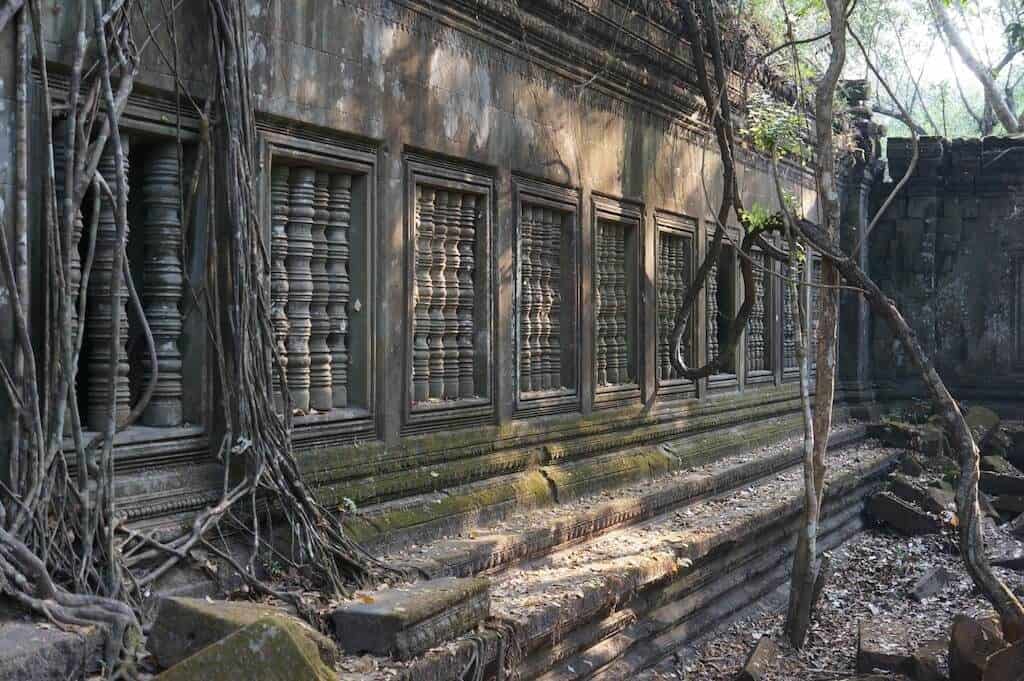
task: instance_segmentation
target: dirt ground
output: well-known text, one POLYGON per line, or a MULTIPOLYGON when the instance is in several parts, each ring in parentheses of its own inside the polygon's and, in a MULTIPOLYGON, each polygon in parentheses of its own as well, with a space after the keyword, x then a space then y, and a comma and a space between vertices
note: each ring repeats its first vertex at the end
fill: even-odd
MULTIPOLYGON (((991 608, 975 589, 955 552, 952 540, 948 535, 908 538, 875 529, 864 532, 831 553, 835 572, 821 599, 806 645, 799 652, 790 647, 781 633, 788 585, 775 592, 770 598, 740 614, 738 618, 679 651, 655 668, 638 677, 638 681, 682 680, 691 681, 720 681, 733 678, 758 640, 767 634, 779 644, 780 656, 765 681, 850 679, 855 673, 858 623, 869 618, 904 631, 915 646, 933 640, 945 640, 955 614, 983 615, 992 613, 991 608), (918 579, 932 567, 943 565, 955 576, 937 595, 918 603, 908 595, 918 579)), ((986 534, 990 541, 999 543, 997 553, 1022 547, 999 528, 989 524, 986 534)), ((1024 575, 996 568, 1018 595, 1024 595, 1024 575)))

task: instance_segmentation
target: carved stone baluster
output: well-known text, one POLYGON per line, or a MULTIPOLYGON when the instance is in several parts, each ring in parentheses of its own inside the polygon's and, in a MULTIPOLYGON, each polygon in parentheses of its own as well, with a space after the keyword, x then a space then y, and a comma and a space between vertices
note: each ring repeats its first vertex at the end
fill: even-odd
MULTIPOLYGON (((154 148, 145 169, 142 191, 145 214, 144 232, 145 266, 143 273, 142 301, 155 345, 157 360, 157 380, 154 392, 141 418, 143 424, 153 426, 177 426, 183 422, 182 356, 177 345, 182 331, 182 318, 179 307, 184 285, 184 275, 181 261, 182 229, 181 221, 178 148, 176 143, 165 143, 154 148)), ((148 384, 154 369, 147 354, 142 359, 143 385, 148 384)))
POLYGON ((326 232, 329 215, 329 174, 319 170, 315 175, 314 194, 314 218, 311 229, 312 249, 310 265, 313 288, 310 309, 311 328, 310 341, 310 408, 319 411, 329 411, 333 406, 331 356, 328 340, 331 328, 328 310, 330 299, 330 281, 327 271, 327 245, 326 232))
POLYGON ((534 322, 532 317, 534 312, 533 299, 534 260, 533 250, 534 234, 534 207, 524 203, 522 209, 520 231, 520 250, 521 254, 520 273, 520 376, 521 392, 528 393, 533 391, 533 334, 534 322))
POLYGON ((548 386, 553 389, 562 388, 561 367, 561 260, 561 243, 563 214, 553 210, 547 211, 548 219, 547 241, 548 251, 547 287, 549 299, 548 311, 547 358, 548 386))
MULTIPOLYGON (((783 368, 792 368, 797 367, 796 348, 796 332, 797 316, 796 299, 793 294, 788 281, 784 281, 785 293, 783 298, 784 302, 783 327, 783 368)), ((784 267, 787 279, 800 278, 799 267, 795 272, 787 263, 784 267)))
POLYGON ((443 340, 444 353, 443 394, 445 400, 454 400, 459 398, 459 358, 458 335, 458 314, 460 299, 458 276, 461 256, 459 250, 459 243, 461 239, 461 216, 463 197, 462 192, 450 192, 445 218, 446 233, 444 243, 446 268, 444 272, 445 302, 443 310, 444 329, 443 340))
POLYGON ((311 261, 313 253, 312 231, 315 212, 314 203, 316 172, 310 168, 294 168, 291 173, 291 185, 289 218, 287 226, 288 245, 286 263, 289 287, 287 308, 289 324, 287 344, 287 368, 288 386, 294 408, 307 413, 310 408, 310 351, 311 323, 310 308, 313 295, 313 282, 311 270, 311 261))
MULTIPOLYGON (((288 292, 288 275, 286 264, 288 245, 287 227, 289 215, 289 183, 290 167, 278 165, 272 168, 271 177, 271 318, 277 351, 283 367, 287 370, 287 355, 286 346, 289 329, 287 312, 288 292)), ((280 411, 284 407, 277 373, 275 369, 272 375, 276 408, 280 411)))
MULTIPOLYGON (((329 280, 329 292, 328 313, 330 328, 328 343, 331 354, 331 363, 333 406, 340 409, 348 406, 348 371, 349 365, 348 334, 349 330, 348 307, 351 295, 349 230, 351 223, 352 177, 347 174, 335 174, 330 177, 327 232, 327 273, 329 280)), ((416 321, 413 325, 422 336, 423 332, 416 321)), ((414 367, 417 360, 417 351, 414 347, 414 367)), ((423 337, 423 348, 425 349, 425 337, 423 337)), ((424 389, 427 384, 422 380, 424 389)), ((421 270, 417 267, 417 276, 421 270)))
POLYGON ((608 258, 607 259, 608 241, 608 228, 605 222, 599 221, 597 226, 595 244, 595 261, 594 265, 595 279, 593 294, 594 298, 596 323, 595 356, 595 368, 596 374, 595 381, 597 385, 608 385, 608 345, 607 341, 608 329, 608 307, 609 301, 606 295, 608 258))
POLYGON ((417 185, 417 219, 416 228, 414 321, 412 366, 413 372, 413 401, 422 403, 431 396, 430 384, 431 376, 431 349, 427 339, 432 339, 432 325, 431 313, 433 296, 432 275, 432 248, 435 230, 434 219, 434 203, 435 193, 432 188, 417 185))
POLYGON ((436 191, 436 197, 434 219, 434 228, 431 249, 432 257, 431 268, 432 296, 430 302, 430 332, 428 336, 429 356, 429 397, 435 399, 444 398, 445 352, 444 344, 445 324, 444 312, 446 305, 446 262, 445 243, 447 212, 449 193, 444 191, 436 191))
MULTIPOLYGON (((112 364, 116 365, 114 392, 115 420, 119 425, 124 423, 130 411, 129 363, 126 348, 128 336, 128 321, 126 309, 128 294, 123 272, 113 272, 114 255, 118 247, 115 206, 106 196, 101 199, 93 266, 88 285, 89 289, 87 320, 85 331, 89 349, 87 361, 87 398, 86 423, 91 430, 102 430, 106 425, 109 415, 110 392, 109 377, 112 364), (111 307, 111 289, 115 276, 121 280, 119 300, 111 307), (120 326, 120 341, 115 348, 112 342, 112 326, 115 322, 120 326)), ((108 145, 101 158, 98 170, 114 192, 117 188, 116 165, 112 145, 108 145)), ((128 170, 128 139, 122 138, 125 157, 125 174, 128 170)))
POLYGON ((459 265, 457 274, 459 295, 457 312, 458 318, 458 368, 459 396, 464 398, 476 395, 475 376, 474 321, 474 302, 476 228, 478 217, 478 204, 480 197, 473 194, 465 194, 463 198, 461 220, 461 233, 458 245, 459 257, 459 265))
POLYGON ((549 374, 550 360, 549 349, 551 300, 548 285, 550 277, 550 263, 548 259, 548 253, 550 236, 549 229, 550 211, 541 207, 538 212, 537 267, 537 301, 538 313, 537 348, 539 361, 535 363, 537 368, 537 375, 536 379, 540 390, 547 390, 551 387, 549 374))
POLYGON ((718 293, 718 263, 716 262, 710 267, 705 288, 706 304, 707 361, 717 358, 719 352, 719 338, 718 334, 719 316, 718 293))
POLYGON ((613 360, 609 364, 609 381, 614 384, 628 383, 631 377, 628 364, 626 335, 627 331, 626 316, 625 259, 624 227, 614 225, 613 232, 611 259, 612 279, 611 289, 612 305, 612 318, 611 339, 613 360))
POLYGON ((657 310, 658 318, 658 344, 657 355, 658 377, 662 381, 671 378, 671 373, 667 370, 669 351, 669 340, 667 331, 669 312, 672 306, 672 300, 670 244, 672 237, 663 233, 659 233, 657 242, 656 277, 657 310))

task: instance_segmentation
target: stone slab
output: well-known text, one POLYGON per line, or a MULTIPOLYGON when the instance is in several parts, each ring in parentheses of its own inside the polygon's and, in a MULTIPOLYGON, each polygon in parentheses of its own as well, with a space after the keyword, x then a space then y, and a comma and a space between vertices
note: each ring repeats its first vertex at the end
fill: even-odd
POLYGON ((489 580, 480 577, 468 578, 445 577, 359 595, 356 599, 341 604, 331 615, 335 635, 343 649, 350 653, 370 652, 383 655, 390 655, 403 660, 460 635, 471 629, 488 616, 490 608, 489 580))
POLYGON ((161 598, 151 632, 147 640, 147 647, 162 667, 171 667, 187 657, 251 624, 268 617, 293 619, 296 624, 316 646, 323 663, 334 666, 338 656, 336 645, 329 639, 305 624, 288 616, 279 609, 271 606, 253 602, 176 598, 161 598))
POLYGON ((295 681, 337 681, 337 672, 323 664, 316 646, 296 620, 288 617, 279 616, 261 619, 208 646, 157 676, 155 681, 295 681))
POLYGON ((13 619, 0 619, 0 679, 23 681, 75 681, 83 679, 94 663, 98 646, 102 643, 102 634, 93 627, 79 628, 75 631, 63 631, 50 625, 29 620, 13 619))
POLYGON ((908 670, 912 663, 910 642, 907 636, 908 628, 900 622, 876 620, 863 620, 858 623, 858 640, 856 668, 859 673, 869 673, 880 671, 901 673, 908 670))
POLYGON ((908 536, 937 533, 942 530, 942 523, 940 519, 922 510, 887 492, 883 492, 873 496, 868 504, 869 513, 878 522, 908 536))

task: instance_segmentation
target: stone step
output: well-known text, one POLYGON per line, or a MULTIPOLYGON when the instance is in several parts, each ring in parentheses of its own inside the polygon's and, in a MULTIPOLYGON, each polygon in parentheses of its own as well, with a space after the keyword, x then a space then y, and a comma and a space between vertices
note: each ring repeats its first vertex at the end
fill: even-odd
MULTIPOLYGON (((431 681, 452 678, 452 669, 469 669, 473 660, 496 660, 511 635, 523 657, 524 679, 560 673, 566 678, 628 678, 627 670, 647 667, 694 633, 784 581, 790 540, 794 535, 802 501, 802 477, 799 468, 782 468, 743 488, 724 483, 739 466, 735 463, 705 476, 704 501, 679 505, 629 528, 603 532, 584 541, 510 567, 508 562, 492 576, 491 613, 505 628, 502 636, 493 627, 424 654, 404 665, 378 659, 378 671, 367 674, 366 679, 389 678, 389 674, 416 681, 431 681), (731 491, 713 498, 716 483, 731 491)), ((880 487, 882 478, 895 464, 897 451, 854 447, 831 455, 833 461, 826 498, 823 544, 840 542, 860 528, 863 499, 880 487)))
MULTIPOLYGON (((572 449, 550 444, 534 455, 538 463, 521 471, 463 484, 450 477, 453 472, 417 471, 418 475, 436 475, 436 492, 375 504, 345 519, 347 533, 376 553, 392 551, 413 543, 419 544, 470 531, 477 527, 497 523, 519 511, 556 506, 597 491, 610 490, 639 481, 659 478, 669 472, 699 465, 761 446, 779 442, 798 434, 802 427, 799 415, 789 414, 754 420, 735 426, 673 436, 674 430, 666 430, 663 437, 643 440, 642 444, 606 452, 594 442, 595 450, 588 455, 574 444, 572 449)), ((846 410, 836 409, 836 423, 846 419, 846 410)))
MULTIPOLYGON (((672 471, 658 479, 620 488, 614 495, 604 492, 587 496, 553 508, 522 511, 488 527, 467 532, 464 536, 438 540, 387 554, 386 561, 412 563, 431 576, 464 576, 495 573, 519 562, 536 558, 616 529, 640 522, 715 494, 720 494, 751 483, 795 465, 801 458, 801 445, 794 439, 757 449, 753 449, 698 466, 672 471)), ((863 440, 865 430, 861 425, 839 426, 829 441, 833 450, 863 440)))

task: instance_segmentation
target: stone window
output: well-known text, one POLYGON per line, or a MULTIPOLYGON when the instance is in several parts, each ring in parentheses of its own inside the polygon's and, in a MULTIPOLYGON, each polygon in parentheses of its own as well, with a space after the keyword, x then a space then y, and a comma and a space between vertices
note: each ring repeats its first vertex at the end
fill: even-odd
POLYGON ((593 294, 595 326, 594 357, 595 404, 618 403, 640 398, 640 337, 641 309, 639 303, 642 221, 640 208, 634 205, 597 196, 594 201, 594 237, 593 294))
POLYGON ((745 367, 747 383, 767 382, 773 379, 774 364, 772 360, 772 333, 774 325, 773 282, 769 268, 773 266, 773 261, 765 256, 763 252, 755 250, 752 254, 752 272, 755 285, 754 304, 747 322, 745 337, 745 367))
MULTIPOLYGON (((705 286, 706 316, 706 355, 708 362, 719 356, 719 349, 725 347, 729 341, 729 327, 736 313, 737 272, 735 250, 733 246, 723 243, 718 260, 711 268, 705 286)), ((735 381, 735 353, 724 364, 719 374, 711 377, 708 382, 712 384, 735 381)))
POLYGON ((578 407, 578 303, 577 232, 578 196, 575 191, 517 178, 515 184, 517 207, 517 288, 516 319, 518 383, 517 414, 534 415, 568 410, 578 407))
MULTIPOLYGON (((374 157, 371 151, 332 140, 311 139, 264 126, 268 157, 268 226, 271 255, 271 319, 279 352, 284 365, 287 390, 296 419, 298 440, 313 437, 314 426, 330 426, 331 431, 372 434, 373 366, 372 338, 374 305, 372 293, 374 240, 372 236, 374 157)), ((285 399, 275 383, 275 397, 280 409, 285 399)), ((325 432, 316 434, 317 444, 327 444, 325 432)))
MULTIPOLYGON (((694 269, 694 250, 696 223, 693 219, 659 212, 656 216, 657 228, 657 255, 655 268, 657 320, 657 362, 656 373, 658 396, 691 396, 695 394, 695 383, 679 376, 671 362, 671 337, 674 329, 676 315, 682 304, 684 294, 690 284, 694 269)), ((691 336, 683 340, 688 363, 693 363, 693 353, 692 330, 696 327, 691 319, 691 336)))
MULTIPOLYGON (((69 278, 76 299, 82 280, 82 264, 89 246, 83 237, 85 225, 96 219, 97 230, 88 288, 78 378, 78 394, 84 430, 102 431, 109 417, 109 405, 113 396, 116 424, 123 425, 156 371, 156 383, 148 403, 136 425, 164 428, 184 426, 187 420, 198 421, 203 389, 196 381, 198 373, 186 378, 183 371, 186 361, 193 362, 201 344, 193 344, 193 356, 183 357, 184 318, 182 310, 186 279, 183 261, 183 228, 181 214, 181 160, 192 153, 188 143, 182 149, 173 138, 125 132, 121 137, 129 189, 126 263, 142 307, 142 316, 130 305, 128 282, 124 272, 113 273, 117 239, 115 205, 104 195, 97 200, 89 190, 72 227, 69 278), (148 324, 155 346, 155 364, 150 358, 145 341, 143 320, 148 324), (119 302, 111 306, 111 287, 120 278, 119 302), (112 323, 120 325, 119 344, 112 345, 112 323), (187 406, 183 398, 186 389, 197 397, 187 406), (112 363, 116 368, 112 397, 109 379, 112 363), (98 215, 91 215, 97 205, 98 215)), ((66 155, 62 147, 63 131, 59 129, 55 135, 55 169, 58 207, 63 201, 66 155)), ((99 163, 99 172, 110 187, 116 188, 116 161, 110 144, 99 163)), ((79 323, 76 306, 72 308, 72 323, 76 329, 79 323)))
POLYGON ((491 183, 487 177, 445 164, 410 160, 410 230, 411 349, 409 367, 410 412, 408 421, 429 427, 454 421, 465 423, 489 418, 493 413, 491 398, 491 356, 492 298, 490 261, 491 183))
MULTIPOLYGON (((799 316, 796 296, 792 291, 788 281, 782 281, 783 292, 782 296, 782 306, 781 359, 784 376, 796 375, 799 371, 797 356, 797 327, 799 316)), ((787 262, 781 266, 783 274, 786 279, 794 278, 801 279, 803 275, 803 269, 800 265, 794 273, 787 262)))

